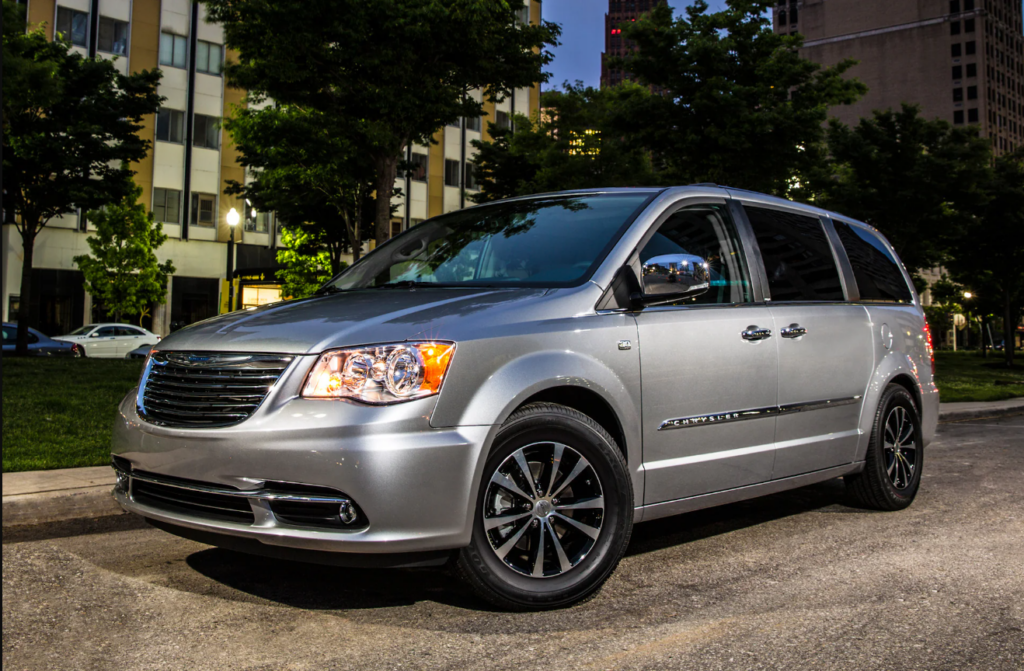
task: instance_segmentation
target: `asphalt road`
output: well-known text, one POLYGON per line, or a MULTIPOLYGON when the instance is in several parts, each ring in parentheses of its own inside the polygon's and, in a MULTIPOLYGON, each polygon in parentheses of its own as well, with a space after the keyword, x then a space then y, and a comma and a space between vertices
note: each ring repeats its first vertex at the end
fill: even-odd
POLYGON ((900 513, 872 513, 846 506, 842 481, 637 526, 627 558, 596 599, 570 610, 533 614, 492 612, 456 581, 441 571, 368 571, 311 566, 242 556, 173 537, 124 517, 96 524, 40 528, 3 538, 3 669, 531 669, 947 669, 1024 670, 1024 416, 942 425, 939 438, 926 452, 923 486, 915 505, 900 513))

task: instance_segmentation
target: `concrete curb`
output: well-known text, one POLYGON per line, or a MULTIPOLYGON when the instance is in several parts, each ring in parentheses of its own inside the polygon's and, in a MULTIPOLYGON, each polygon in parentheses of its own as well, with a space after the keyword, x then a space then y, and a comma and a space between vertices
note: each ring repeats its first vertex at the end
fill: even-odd
MULTIPOLYGON (((107 466, 12 473, 3 473, 2 528, 29 526, 71 520, 80 520, 126 514, 112 498, 111 491, 115 481, 113 470, 107 466)), ((1024 414, 1024 398, 987 403, 957 403, 941 404, 939 418, 942 423, 1019 414, 1024 414)))

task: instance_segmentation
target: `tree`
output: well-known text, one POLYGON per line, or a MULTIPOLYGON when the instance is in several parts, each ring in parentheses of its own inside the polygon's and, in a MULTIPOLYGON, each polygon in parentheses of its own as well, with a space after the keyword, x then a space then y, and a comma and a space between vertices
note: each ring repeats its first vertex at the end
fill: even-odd
POLYGON ((808 179, 808 190, 816 203, 873 225, 886 235, 911 274, 942 264, 948 257, 947 251, 958 233, 975 222, 975 214, 985 201, 984 188, 991 159, 989 143, 978 136, 975 128, 956 128, 941 120, 928 120, 922 117, 917 106, 904 104, 899 110, 875 111, 872 117, 864 118, 853 129, 835 121, 831 122, 828 131, 829 164, 808 179))
POLYGON ((728 0, 725 10, 709 14, 707 2, 697 0, 676 20, 669 5, 659 5, 638 21, 621 24, 623 37, 635 43, 636 51, 626 58, 612 59, 610 67, 626 69, 637 82, 654 87, 660 94, 634 99, 635 104, 624 108, 617 127, 652 152, 668 183, 714 182, 784 196, 820 159, 828 108, 856 101, 867 89, 861 82, 842 76, 856 62, 848 59, 827 68, 799 56, 802 36, 775 34, 767 16, 771 3, 757 0, 728 0))
POLYGON ((127 162, 143 159, 151 144, 138 135, 143 115, 154 113, 162 100, 155 91, 160 77, 159 69, 122 76, 108 59, 89 60, 71 52, 70 45, 63 40, 47 41, 41 29, 25 33, 23 5, 3 2, 3 208, 13 215, 24 249, 16 352, 27 354, 27 328, 35 322, 35 299, 32 283, 34 244, 39 233, 52 218, 121 200, 133 191, 127 162))
POLYGON ((122 201, 88 213, 88 220, 96 227, 96 234, 86 239, 92 254, 76 256, 73 260, 83 272, 87 291, 120 321, 123 315, 143 316, 152 303, 165 303, 167 279, 176 269, 171 261, 159 262, 154 251, 168 239, 159 222, 154 222, 152 213, 138 201, 143 189, 132 185, 132 189, 122 201))
POLYGON ((336 265, 332 262, 327 244, 317 239, 318 235, 323 235, 324 228, 317 229, 306 227, 287 227, 282 230, 282 248, 277 251, 277 261, 281 266, 277 271, 277 277, 281 283, 282 296, 286 298, 303 298, 311 295, 331 278, 347 266, 344 262, 336 265))
POLYGON ((493 141, 474 141, 476 178, 481 192, 471 197, 476 203, 512 196, 579 188, 653 185, 658 179, 652 169, 649 152, 632 142, 610 123, 623 107, 632 104, 634 99, 649 97, 651 93, 646 88, 628 82, 616 87, 593 89, 578 82, 574 85, 565 84, 563 90, 545 92, 541 98, 542 115, 532 119, 518 114, 514 121, 514 130, 490 124, 489 128, 493 141))
POLYGON ((997 157, 981 186, 987 200, 979 210, 979 216, 970 218, 957 236, 948 265, 958 279, 978 292, 981 300, 1000 296, 1004 326, 1006 366, 1012 367, 1014 362, 1014 331, 1021 318, 1021 309, 1024 304, 1024 148, 1018 148, 1015 152, 997 157))
POLYGON ((311 226, 318 230, 305 236, 325 246, 332 271, 337 272, 343 252, 350 249, 356 261, 367 232, 366 221, 372 222, 372 167, 360 159, 364 152, 347 133, 344 123, 322 113, 278 104, 260 105, 264 100, 256 94, 250 94, 248 108, 235 108, 233 117, 224 122, 240 154, 240 163, 250 170, 251 178, 245 185, 231 180, 226 193, 241 195, 260 211, 275 211, 284 227, 311 226))
POLYGON ((535 26, 518 22, 515 4, 505 0, 316 0, 204 0, 210 19, 224 26, 226 44, 239 52, 239 61, 225 69, 232 84, 274 99, 277 103, 323 114, 364 152, 359 158, 373 167, 376 199, 375 235, 378 245, 390 236, 391 198, 402 151, 411 142, 427 143, 436 130, 461 117, 480 116, 483 105, 470 96, 470 91, 481 87, 492 101, 510 89, 528 86, 545 78, 540 69, 552 58, 542 47, 557 44, 558 27, 547 23, 535 26))

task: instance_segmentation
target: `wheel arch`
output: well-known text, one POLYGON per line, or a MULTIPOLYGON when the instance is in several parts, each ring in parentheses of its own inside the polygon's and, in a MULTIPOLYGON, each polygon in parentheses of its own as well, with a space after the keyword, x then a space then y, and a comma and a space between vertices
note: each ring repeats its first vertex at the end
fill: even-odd
POLYGON ((612 437, 627 463, 630 463, 625 434, 621 421, 615 410, 600 394, 587 388, 574 385, 561 385, 547 388, 534 394, 520 403, 513 411, 514 412, 525 406, 540 402, 554 403, 574 409, 588 416, 604 428, 612 437))

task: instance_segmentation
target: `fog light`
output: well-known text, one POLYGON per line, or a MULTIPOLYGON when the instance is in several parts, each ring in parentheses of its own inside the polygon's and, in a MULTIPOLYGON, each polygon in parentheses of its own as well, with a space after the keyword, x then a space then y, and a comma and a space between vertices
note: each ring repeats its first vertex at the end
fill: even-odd
POLYGON ((115 488, 119 491, 126 494, 128 493, 130 484, 130 479, 128 474, 119 470, 116 473, 116 481, 115 488))
POLYGON ((339 513, 341 521, 345 524, 351 524, 356 521, 358 514, 356 509, 350 501, 345 500, 340 504, 339 513))

